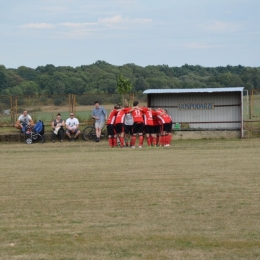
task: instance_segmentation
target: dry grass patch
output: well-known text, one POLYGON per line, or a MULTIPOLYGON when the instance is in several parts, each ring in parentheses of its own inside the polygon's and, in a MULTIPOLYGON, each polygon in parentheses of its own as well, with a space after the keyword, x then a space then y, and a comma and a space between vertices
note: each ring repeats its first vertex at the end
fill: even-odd
POLYGON ((168 149, 109 149, 106 142, 96 143, 91 142, 44 144, 1 144, 0 158, 1 162, 0 184, 1 206, 0 239, 0 259, 255 259, 260 258, 260 231, 259 188, 260 184, 259 169, 259 140, 223 140, 177 141, 168 149))

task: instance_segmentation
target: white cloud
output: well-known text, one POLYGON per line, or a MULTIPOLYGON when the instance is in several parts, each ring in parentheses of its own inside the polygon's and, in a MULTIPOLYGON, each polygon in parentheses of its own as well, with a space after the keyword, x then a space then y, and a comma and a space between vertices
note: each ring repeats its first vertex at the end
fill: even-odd
POLYGON ((199 49, 203 50, 208 49, 220 48, 222 46, 220 45, 209 44, 199 43, 194 43, 196 42, 192 43, 184 44, 184 48, 187 49, 191 49, 189 50, 195 49, 199 49))
POLYGON ((123 15, 116 15, 116 16, 104 18, 105 19, 100 19, 99 18, 98 23, 101 24, 109 26, 113 24, 120 24, 125 23, 126 19, 121 16, 123 15))
POLYGON ((135 19, 131 19, 127 17, 122 17, 122 15, 116 15, 112 17, 108 17, 103 19, 98 19, 98 23, 107 26, 117 25, 134 24, 144 24, 152 22, 152 19, 140 19, 142 18, 135 19))
POLYGON ((209 24, 205 26, 205 29, 208 31, 212 32, 227 33, 235 32, 240 30, 241 29, 241 25, 236 23, 231 23, 220 21, 216 21, 214 22, 209 24))
POLYGON ((67 31, 61 32, 60 33, 55 35, 55 38, 58 39, 81 39, 89 36, 93 36, 93 35, 98 33, 102 31, 101 29, 92 29, 78 28, 76 29, 71 31, 67 31))
POLYGON ((77 23, 65 22, 67 23, 62 23, 58 25, 69 27, 76 28, 83 28, 88 26, 97 25, 97 23, 77 23))
POLYGON ((135 19, 134 18, 133 23, 141 24, 145 24, 153 22, 152 21, 152 19, 135 19))
POLYGON ((45 23, 28 23, 30 24, 25 24, 20 26, 20 28, 27 29, 51 29, 55 27, 54 25, 45 23))
POLYGON ((105 26, 109 27, 116 26, 120 26, 125 25, 123 26, 134 24, 147 24, 152 22, 152 19, 145 19, 139 18, 135 19, 131 19, 127 17, 123 17, 122 15, 116 15, 114 16, 105 18, 101 19, 101 18, 96 22, 83 22, 79 23, 71 22, 67 22, 55 24, 43 23, 32 23, 21 25, 20 28, 27 29, 50 29, 54 28, 58 26, 62 26, 67 27, 72 29, 83 28, 89 28, 95 26, 105 26))

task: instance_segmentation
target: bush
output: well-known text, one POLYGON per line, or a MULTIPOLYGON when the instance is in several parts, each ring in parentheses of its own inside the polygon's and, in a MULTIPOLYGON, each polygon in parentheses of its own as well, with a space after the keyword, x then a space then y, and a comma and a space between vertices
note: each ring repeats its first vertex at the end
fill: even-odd
POLYGON ((94 94, 90 95, 86 95, 78 96, 77 95, 76 100, 79 105, 94 105, 94 103, 97 99, 99 102, 99 103, 103 103, 103 99, 104 100, 102 96, 98 94, 94 94))
POLYGON ((121 96, 119 95, 111 95, 107 103, 116 104, 122 103, 121 102, 121 96))
POLYGON ((1 103, 0 104, 0 111, 3 115, 5 109, 6 111, 8 109, 5 104, 1 103))
POLYGON ((53 100, 55 106, 61 106, 65 100, 66 98, 62 96, 56 96, 58 97, 54 97, 53 100))
POLYGON ((41 97, 40 95, 39 102, 42 103, 44 105, 48 105, 48 97, 44 95, 42 95, 41 97))

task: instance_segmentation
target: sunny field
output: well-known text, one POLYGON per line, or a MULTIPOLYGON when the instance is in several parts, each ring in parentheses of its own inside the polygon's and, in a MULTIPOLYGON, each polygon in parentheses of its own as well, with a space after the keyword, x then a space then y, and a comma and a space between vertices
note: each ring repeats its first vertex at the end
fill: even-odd
POLYGON ((109 149, 105 140, 99 143, 90 142, 31 144, 0 144, 0 259, 72 259, 205 259, 260 259, 260 142, 257 138, 249 140, 199 140, 175 141, 170 148, 116 149, 109 149))

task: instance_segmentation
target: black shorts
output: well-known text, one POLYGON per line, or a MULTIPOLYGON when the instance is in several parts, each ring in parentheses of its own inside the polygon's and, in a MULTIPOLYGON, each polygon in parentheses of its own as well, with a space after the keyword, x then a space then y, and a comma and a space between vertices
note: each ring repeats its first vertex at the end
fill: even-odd
POLYGON ((110 136, 114 136, 115 134, 115 126, 112 124, 108 124, 107 127, 107 135, 110 136))
POLYGON ((133 135, 133 125, 125 125, 124 128, 125 134, 133 135))
POLYGON ((146 124, 144 128, 145 130, 145 134, 154 134, 155 133, 154 130, 154 126, 147 125, 146 124))
POLYGON ((162 127, 163 131, 167 132, 171 132, 172 128, 172 123, 167 123, 163 124, 163 129, 162 127))
POLYGON ((117 134, 123 133, 124 131, 124 124, 123 123, 119 123, 115 125, 115 129, 117 134))
POLYGON ((156 134, 159 134, 161 131, 161 126, 159 125, 155 125, 157 126, 153 126, 154 130, 155 135, 156 134))
POLYGON ((135 134, 139 133, 143 134, 144 127, 144 123, 138 123, 134 122, 133 127, 133 134, 135 134))

